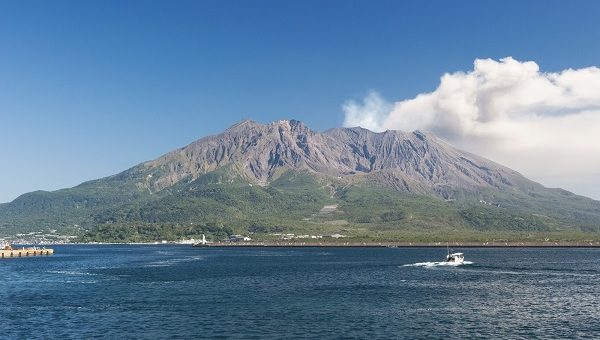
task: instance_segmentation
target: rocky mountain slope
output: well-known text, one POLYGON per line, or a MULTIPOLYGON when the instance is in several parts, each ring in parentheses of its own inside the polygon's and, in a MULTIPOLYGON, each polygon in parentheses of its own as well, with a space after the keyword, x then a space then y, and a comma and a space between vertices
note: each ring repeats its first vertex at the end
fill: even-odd
POLYGON ((516 185, 521 176, 516 172, 480 157, 457 150, 433 135, 417 131, 410 133, 395 131, 376 133, 360 128, 339 128, 320 133, 311 130, 301 122, 293 120, 283 120, 264 125, 251 121, 244 121, 231 127, 221 134, 203 138, 185 147, 143 164, 136 170, 148 174, 152 191, 159 191, 183 181, 190 181, 224 166, 234 166, 239 174, 251 182, 264 186, 277 177, 281 171, 286 169, 305 170, 321 175, 352 179, 367 176, 399 190, 418 193, 435 193, 447 198, 453 189, 463 189, 492 188, 503 189, 516 185))

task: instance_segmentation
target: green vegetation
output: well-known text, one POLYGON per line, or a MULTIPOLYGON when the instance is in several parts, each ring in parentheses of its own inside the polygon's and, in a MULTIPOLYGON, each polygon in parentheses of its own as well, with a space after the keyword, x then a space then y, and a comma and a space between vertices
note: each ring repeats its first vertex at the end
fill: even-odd
POLYGON ((216 240, 226 239, 233 233, 232 229, 226 226, 209 223, 201 225, 178 225, 156 224, 117 225, 107 224, 101 225, 89 231, 80 237, 79 241, 84 242, 96 242, 100 241, 105 242, 145 242, 158 240, 177 241, 183 239, 200 239, 203 234, 207 235, 216 240))
MULTIPOLYGON (((80 242, 140 242, 162 240, 174 241, 182 239, 199 238, 204 233, 210 240, 222 240, 235 233, 251 234, 254 240, 276 239, 275 233, 294 233, 298 235, 329 235, 337 232, 347 237, 339 241, 349 242, 408 241, 481 241, 504 240, 510 241, 577 240, 599 239, 600 212, 591 200, 586 200, 566 192, 533 186, 529 193, 491 191, 475 193, 463 192, 455 193, 456 200, 448 201, 432 196, 420 196, 366 183, 349 183, 304 172, 286 171, 267 186, 253 185, 226 168, 208 174, 193 181, 185 181, 167 190, 157 191, 134 181, 139 175, 124 174, 83 184, 75 188, 51 192, 36 192, 25 195, 8 204, 0 205, 0 234, 7 235, 32 231, 57 229, 59 233, 77 235, 80 242), (321 211, 322 207, 330 205, 337 208, 321 211)), ((144 169, 132 169, 139 172, 144 169)))
POLYGON ((460 214, 467 224, 480 231, 487 231, 504 230, 517 232, 526 231, 531 231, 535 232, 544 231, 551 231, 554 224, 554 220, 534 215, 524 215, 511 213, 505 210, 483 206, 484 207, 472 207, 460 210, 460 214))

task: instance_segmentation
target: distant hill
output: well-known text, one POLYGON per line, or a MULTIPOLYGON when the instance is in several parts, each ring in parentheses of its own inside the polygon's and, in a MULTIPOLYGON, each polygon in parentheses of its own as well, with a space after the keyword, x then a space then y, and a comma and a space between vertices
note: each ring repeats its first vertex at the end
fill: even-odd
POLYGON ((511 238, 524 239, 546 237, 589 238, 600 230, 600 202, 559 189, 549 189, 524 177, 515 171, 478 156, 457 149, 430 133, 390 131, 376 133, 360 128, 338 128, 318 133, 297 120, 282 120, 265 125, 245 120, 217 135, 205 137, 186 146, 112 176, 84 183, 73 188, 49 192, 38 191, 22 195, 12 202, 0 205, 0 233, 7 235, 26 232, 55 229, 59 232, 83 235, 82 240, 135 241, 192 237, 205 233, 214 238, 221 238, 233 233, 253 233, 258 237, 284 232, 310 234, 339 234, 368 240, 426 240, 511 238))

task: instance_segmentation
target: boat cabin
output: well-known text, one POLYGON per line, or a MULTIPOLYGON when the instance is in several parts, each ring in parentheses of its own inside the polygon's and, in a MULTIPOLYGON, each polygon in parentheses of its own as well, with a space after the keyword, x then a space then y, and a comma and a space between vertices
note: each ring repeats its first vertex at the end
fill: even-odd
POLYGON ((462 253, 452 253, 447 255, 446 262, 451 262, 460 263, 464 262, 464 254, 462 253))

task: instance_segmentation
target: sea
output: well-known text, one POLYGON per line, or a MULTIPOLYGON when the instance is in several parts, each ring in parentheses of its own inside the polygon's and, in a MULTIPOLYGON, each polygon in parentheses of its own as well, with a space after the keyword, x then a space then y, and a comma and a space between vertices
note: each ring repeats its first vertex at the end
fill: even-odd
POLYGON ((197 248, 183 245, 55 245, 55 255, 0 260, 0 339, 88 339, 92 338, 139 339, 445 339, 485 338, 502 339, 600 339, 600 249, 572 248, 476 248, 456 249, 465 253, 466 264, 451 266, 438 262, 446 256, 446 248, 197 248))

